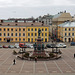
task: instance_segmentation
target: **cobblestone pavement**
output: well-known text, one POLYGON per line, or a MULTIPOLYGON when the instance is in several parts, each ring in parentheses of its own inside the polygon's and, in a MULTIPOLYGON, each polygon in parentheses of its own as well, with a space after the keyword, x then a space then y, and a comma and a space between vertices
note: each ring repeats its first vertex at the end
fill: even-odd
MULTIPOLYGON (((12 54, 13 50, 19 51, 18 50, 20 49, 15 49, 15 48, 13 49, 7 48, 8 49, 0 48, 0 75, 4 74, 7 75, 26 75, 24 74, 29 75, 36 75, 34 74, 39 75, 48 75, 46 74, 51 75, 57 75, 55 74, 60 75, 64 75, 62 74, 67 75, 75 75, 75 58, 73 56, 75 52, 75 47, 70 47, 66 48, 61 48, 62 54, 62 58, 61 58, 57 60, 42 61, 37 61, 37 63, 33 61, 21 60, 16 58, 16 56, 12 54), (16 65, 13 65, 13 59, 16 59, 16 65)), ((28 52, 28 50, 31 51, 34 49, 26 49, 28 52)), ((48 51, 52 49, 47 49, 48 51)))

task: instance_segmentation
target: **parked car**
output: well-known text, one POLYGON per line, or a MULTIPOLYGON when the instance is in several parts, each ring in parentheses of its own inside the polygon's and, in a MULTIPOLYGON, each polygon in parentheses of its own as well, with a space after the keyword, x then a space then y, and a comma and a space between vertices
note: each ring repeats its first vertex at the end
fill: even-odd
POLYGON ((17 45, 13 46, 16 48, 21 48, 17 45))
POLYGON ((3 45, 3 48, 8 48, 8 46, 7 45, 3 45))
POLYGON ((3 48, 1 44, 0 47, 1 48, 3 48))
POLYGON ((29 48, 34 48, 33 45, 30 45, 29 48))
POLYGON ((63 43, 59 43, 55 46, 57 47, 64 48, 66 48, 66 45, 63 43))
POLYGON ((14 46, 12 45, 7 46, 10 48, 14 48, 14 46))
POLYGON ((19 45, 19 43, 15 43, 15 47, 14 45, 15 48, 20 48, 19 45))
POLYGON ((71 46, 75 46, 75 42, 71 42, 70 46, 71 44, 71 46))
POLYGON ((54 44, 47 44, 46 47, 48 48, 52 48, 57 46, 54 44))
POLYGON ((23 44, 25 43, 20 43, 19 46, 21 48, 27 48, 27 45, 23 44))

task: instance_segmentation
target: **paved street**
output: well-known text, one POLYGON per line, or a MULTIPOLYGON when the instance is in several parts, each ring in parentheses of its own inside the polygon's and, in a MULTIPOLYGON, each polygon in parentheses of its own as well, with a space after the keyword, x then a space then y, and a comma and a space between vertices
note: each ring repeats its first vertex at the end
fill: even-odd
MULTIPOLYGON (((74 59, 73 55, 75 52, 75 47, 67 47, 69 48, 65 48, 61 49, 61 50, 63 54, 62 53, 62 58, 61 58, 57 60, 42 61, 38 61, 36 64, 34 61, 30 61, 17 59, 15 55, 12 54, 13 50, 19 51, 18 50, 18 49, 13 48, 15 49, 8 49, 10 48, 4 49, 5 48, 0 48, 0 73, 1 75, 4 74, 17 74, 15 75, 20 74, 33 74, 31 75, 39 74, 40 75, 47 74, 45 75, 50 74, 59 74, 57 73, 61 74, 65 74, 63 73, 68 74, 69 73, 70 74, 75 73, 75 57, 74 59), (16 59, 16 65, 13 65, 13 59, 16 59)), ((31 49, 25 49, 28 50, 33 50, 31 49)), ((48 49, 46 50, 50 50, 52 49, 48 49)))

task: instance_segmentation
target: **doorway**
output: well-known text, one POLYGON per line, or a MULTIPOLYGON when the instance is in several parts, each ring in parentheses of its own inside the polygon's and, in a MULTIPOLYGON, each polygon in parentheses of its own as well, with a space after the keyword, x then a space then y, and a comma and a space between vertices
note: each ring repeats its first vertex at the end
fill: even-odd
POLYGON ((71 38, 69 38, 69 42, 71 42, 71 38))
POLYGON ((10 39, 7 39, 7 42, 10 42, 10 39))

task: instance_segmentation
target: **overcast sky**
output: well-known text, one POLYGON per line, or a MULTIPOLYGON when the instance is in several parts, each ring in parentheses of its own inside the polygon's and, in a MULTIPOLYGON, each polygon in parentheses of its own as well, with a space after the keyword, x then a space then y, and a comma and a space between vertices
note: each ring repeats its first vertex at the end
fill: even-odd
POLYGON ((32 17, 32 16, 36 18, 36 17, 46 15, 44 14, 49 14, 53 15, 56 14, 61 11, 65 11, 65 10, 70 13, 71 13, 72 17, 75 13, 75 0, 0 0, 0 19, 14 18, 12 17, 17 18, 25 18, 32 17))

